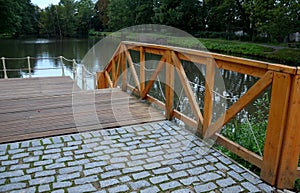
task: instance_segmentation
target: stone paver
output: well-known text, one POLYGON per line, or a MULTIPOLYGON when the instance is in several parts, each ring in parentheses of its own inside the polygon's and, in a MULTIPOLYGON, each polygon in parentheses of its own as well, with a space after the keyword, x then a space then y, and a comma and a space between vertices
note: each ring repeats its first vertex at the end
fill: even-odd
POLYGON ((274 188, 263 182, 256 176, 222 154, 212 149, 207 148, 205 144, 191 133, 169 121, 163 121, 141 125, 75 134, 19 142, 0 145, 0 192, 103 192, 140 192, 144 193, 167 192, 179 193, 192 192, 274 192, 274 188))

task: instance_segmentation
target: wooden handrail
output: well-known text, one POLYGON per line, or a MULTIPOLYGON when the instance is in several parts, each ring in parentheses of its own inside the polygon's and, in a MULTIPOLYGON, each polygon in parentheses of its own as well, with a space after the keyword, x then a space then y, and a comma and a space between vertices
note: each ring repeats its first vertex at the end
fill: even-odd
POLYGON ((98 73, 98 88, 117 87, 120 78, 123 91, 129 90, 138 96, 156 105, 165 111, 166 119, 177 118, 196 129, 199 134, 204 138, 217 137, 216 142, 241 157, 260 168, 261 168, 261 178, 267 182, 280 188, 292 188, 294 180, 300 176, 300 170, 297 166, 300 152, 300 131, 298 128, 300 124, 300 71, 298 67, 291 67, 283 65, 253 60, 189 49, 169 46, 135 42, 123 41, 119 46, 103 71, 98 73), (272 87, 268 124, 263 157, 259 156, 218 133, 218 131, 246 106, 253 101, 271 85, 272 87), (258 77, 259 79, 253 86, 220 117, 212 123, 213 92, 216 70, 217 68, 258 77), (182 64, 182 61, 189 61, 195 63, 206 66, 205 78, 204 113, 202 114, 199 107, 182 64), (180 80, 183 90, 189 101, 193 114, 192 118, 174 109, 174 72, 176 72, 180 80), (164 66, 166 70, 166 78, 165 93, 166 99, 165 103, 148 94, 158 76, 162 71, 164 66), (148 81, 145 77, 146 53, 161 56, 156 68, 148 81), (131 51, 135 51, 139 53, 140 63, 140 70, 138 75, 131 57, 131 51), (131 73, 135 86, 131 86, 127 81, 127 71, 128 69, 131 73))

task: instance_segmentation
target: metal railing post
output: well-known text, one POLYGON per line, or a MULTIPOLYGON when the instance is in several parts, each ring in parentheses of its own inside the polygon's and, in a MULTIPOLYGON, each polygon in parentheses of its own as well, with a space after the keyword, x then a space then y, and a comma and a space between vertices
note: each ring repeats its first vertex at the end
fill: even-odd
POLYGON ((30 58, 31 57, 27 56, 28 68, 29 74, 29 78, 32 78, 31 69, 30 62, 30 58))
POLYGON ((8 79, 6 68, 5 62, 5 58, 3 56, 2 59, 3 69, 4 75, 4 79, 8 79))
POLYGON ((63 57, 61 55, 60 58, 62 66, 62 76, 65 76, 64 65, 63 61, 63 57))

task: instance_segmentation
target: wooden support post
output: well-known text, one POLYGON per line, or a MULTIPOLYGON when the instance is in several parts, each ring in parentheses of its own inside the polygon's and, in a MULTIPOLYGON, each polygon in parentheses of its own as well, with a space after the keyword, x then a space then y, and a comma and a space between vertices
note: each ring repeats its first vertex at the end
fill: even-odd
POLYGON ((30 58, 28 55, 27 60, 28 64, 29 78, 32 78, 31 67, 30 62, 30 58))
POLYGON ((174 65, 171 63, 172 61, 170 52, 168 52, 168 55, 166 61, 166 84, 165 89, 166 100, 165 111, 165 115, 167 120, 171 120, 173 116, 173 109, 174 91, 174 65))
POLYGON ((105 71, 101 71, 103 72, 97 72, 97 87, 98 89, 102 89, 107 88, 107 82, 105 76, 105 71))
POLYGON ((142 96, 142 93, 145 88, 145 52, 142 46, 140 48, 140 96, 142 96))
POLYGON ((204 112, 203 125, 202 136, 205 136, 205 134, 207 130, 211 123, 212 118, 213 102, 214 81, 215 73, 215 65, 212 58, 208 58, 208 63, 206 66, 206 78, 205 76, 206 81, 205 88, 204 107, 204 112))
POLYGON ((141 90, 140 88, 140 84, 136 71, 134 66, 133 61, 129 52, 125 45, 124 44, 124 49, 123 49, 125 52, 126 56, 129 66, 130 72, 131 70, 131 75, 136 86, 139 91, 141 90))
POLYGON ((188 97, 191 108, 198 123, 197 132, 201 134, 202 134, 203 121, 203 117, 200 110, 199 106, 195 98, 192 90, 190 84, 183 67, 182 64, 177 55, 174 51, 171 51, 171 54, 172 60, 176 68, 177 73, 180 79, 186 95, 188 97))
POLYGON ((61 63, 62 67, 62 76, 65 76, 64 65, 63 60, 63 56, 60 56, 61 63))
POLYGON ((216 132, 220 131, 222 127, 226 124, 238 113, 251 102, 257 98, 272 82, 273 78, 273 73, 274 72, 270 71, 264 75, 264 77, 257 81, 240 99, 235 103, 220 117, 212 124, 210 126, 207 130, 205 134, 204 138, 209 138, 213 136, 216 132))
POLYGON ((7 72, 6 68, 5 59, 3 56, 2 59, 3 69, 4 75, 4 79, 8 79, 7 72))
POLYGON ((297 177, 297 169, 300 151, 300 131, 299 127, 300 123, 300 75, 298 75, 293 78, 292 82, 292 86, 291 93, 289 101, 289 109, 287 114, 287 118, 284 136, 283 141, 281 154, 280 159, 280 163, 278 171, 277 187, 282 189, 286 188, 290 189, 293 188, 295 181, 297 177))
POLYGON ((281 157, 281 150, 284 132, 286 124, 286 117, 287 117, 289 101, 291 85, 291 75, 283 73, 275 72, 274 73, 272 88, 272 91, 270 104, 269 117, 267 129, 265 145, 264 147, 263 162, 260 175, 262 179, 272 185, 275 185, 276 180, 278 172, 278 168, 281 157))
POLYGON ((114 87, 116 80, 117 82, 116 73, 116 63, 114 57, 112 60, 112 72, 111 70, 112 74, 112 85, 113 83, 112 87, 114 87))
POLYGON ((158 75, 161 71, 166 60, 165 56, 162 56, 162 57, 151 77, 148 81, 147 85, 146 85, 144 90, 142 91, 141 98, 144 99, 146 98, 148 93, 152 87, 158 75))
POLYGON ((123 48, 122 50, 122 56, 121 60, 122 72, 122 90, 126 92, 127 90, 127 70, 126 57, 124 51, 123 53, 123 48))

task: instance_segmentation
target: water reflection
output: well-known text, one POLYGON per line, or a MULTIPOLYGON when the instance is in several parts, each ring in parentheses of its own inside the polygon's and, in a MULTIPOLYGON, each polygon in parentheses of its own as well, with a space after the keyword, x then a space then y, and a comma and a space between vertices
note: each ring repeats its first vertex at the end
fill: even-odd
MULTIPOLYGON (((28 39, 24 40, 20 39, 0 39, 0 56, 7 58, 17 58, 30 56, 33 59, 30 60, 31 64, 31 68, 47 68, 58 67, 60 64, 59 60, 50 59, 48 60, 39 60, 34 58, 48 58, 60 56, 63 56, 67 58, 74 59, 79 63, 80 63, 82 59, 90 48, 100 40, 98 39, 66 39, 62 40, 52 39, 28 39)), ((26 76, 28 73, 28 71, 19 69, 29 68, 26 59, 24 61, 12 60, 10 61, 6 60, 6 68, 16 70, 13 72, 8 72, 8 77, 12 78, 26 76)), ((56 74, 55 70, 50 70, 52 71, 43 72, 43 74, 48 75, 56 74)), ((72 63, 67 63, 65 64, 70 70, 72 67, 72 63)), ((3 70, 3 66, 0 64, 0 70, 3 70)), ((3 73, 0 73, 0 78, 3 78, 3 73)), ((32 73, 35 74, 35 72, 32 73)))

